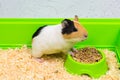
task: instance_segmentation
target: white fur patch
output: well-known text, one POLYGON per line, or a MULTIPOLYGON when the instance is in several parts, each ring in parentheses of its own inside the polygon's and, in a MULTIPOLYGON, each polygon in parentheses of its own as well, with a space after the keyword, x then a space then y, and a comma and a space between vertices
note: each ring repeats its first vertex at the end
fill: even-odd
POLYGON ((33 38, 32 47, 32 55, 35 57, 40 57, 44 54, 50 54, 62 52, 66 52, 67 54, 67 52, 73 45, 73 43, 68 43, 63 37, 62 33, 60 32, 62 32, 62 28, 61 24, 59 25, 49 26, 42 29, 39 35, 33 38))

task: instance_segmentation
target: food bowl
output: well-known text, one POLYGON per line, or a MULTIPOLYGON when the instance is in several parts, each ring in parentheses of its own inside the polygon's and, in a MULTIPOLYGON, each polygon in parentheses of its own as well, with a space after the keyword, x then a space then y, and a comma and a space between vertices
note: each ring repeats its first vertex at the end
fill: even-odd
POLYGON ((85 74, 89 75, 91 77, 95 78, 99 78, 100 76, 105 74, 108 69, 108 67, 106 61, 105 54, 100 50, 98 50, 102 57, 103 58, 98 61, 99 62, 91 63, 85 63, 79 62, 73 59, 73 58, 69 53, 67 56, 66 60, 64 64, 64 66, 69 73, 74 74, 80 75, 85 74))

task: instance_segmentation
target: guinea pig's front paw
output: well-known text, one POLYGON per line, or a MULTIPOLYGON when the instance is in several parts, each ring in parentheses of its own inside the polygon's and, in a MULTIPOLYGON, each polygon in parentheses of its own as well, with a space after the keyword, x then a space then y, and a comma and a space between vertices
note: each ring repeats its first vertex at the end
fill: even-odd
POLYGON ((78 50, 74 48, 72 48, 70 52, 69 50, 69 54, 73 56, 75 55, 76 52, 77 54, 78 50))
POLYGON ((76 52, 77 54, 78 50, 74 48, 73 48, 71 50, 72 52, 76 52))
POLYGON ((70 51, 69 50, 69 54, 72 56, 76 55, 73 53, 75 52, 70 51))

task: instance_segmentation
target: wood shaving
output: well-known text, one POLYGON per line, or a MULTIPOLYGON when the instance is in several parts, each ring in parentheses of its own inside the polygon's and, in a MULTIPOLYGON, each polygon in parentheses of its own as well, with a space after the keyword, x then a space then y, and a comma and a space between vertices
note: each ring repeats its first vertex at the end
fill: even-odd
MULTIPOLYGON (((78 76, 79 75, 74 75, 67 73, 64 67, 65 55, 63 54, 58 54, 45 56, 41 57, 45 60, 41 63, 39 62, 31 56, 31 49, 26 46, 22 46, 24 47, 13 49, 9 49, 3 50, 5 49, 0 49, 0 80, 95 80, 90 77, 86 75, 82 75, 78 76)), ((102 50, 104 51, 106 55, 107 61, 109 68, 108 72, 104 75, 103 75, 98 79, 101 80, 120 80, 120 69, 119 71, 117 61, 115 57, 115 53, 106 49, 107 50, 102 50)))

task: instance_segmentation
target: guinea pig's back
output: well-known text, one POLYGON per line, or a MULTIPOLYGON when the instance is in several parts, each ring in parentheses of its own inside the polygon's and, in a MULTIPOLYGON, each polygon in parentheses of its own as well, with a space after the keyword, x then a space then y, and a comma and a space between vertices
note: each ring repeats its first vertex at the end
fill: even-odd
POLYGON ((43 31, 42 29, 38 36, 33 39, 33 47, 35 43, 35 47, 37 45, 38 48, 40 49, 40 48, 44 51, 49 50, 47 51, 53 53, 55 50, 55 52, 61 50, 66 44, 64 39, 61 33, 62 31, 61 32, 62 28, 61 25, 56 25, 52 26, 48 26, 44 28, 43 27, 43 31), (51 51, 52 50, 54 51, 51 51))
POLYGON ((38 36, 39 39, 41 40, 48 41, 52 41, 50 40, 55 41, 57 40, 55 39, 60 40, 62 38, 61 31, 61 26, 59 25, 55 25, 53 26, 48 26, 46 27, 42 30, 41 31, 38 36))

